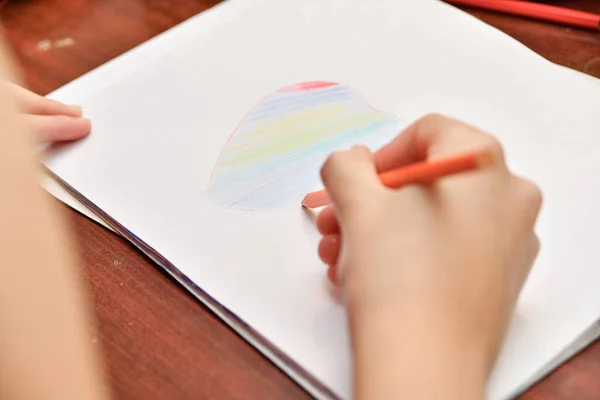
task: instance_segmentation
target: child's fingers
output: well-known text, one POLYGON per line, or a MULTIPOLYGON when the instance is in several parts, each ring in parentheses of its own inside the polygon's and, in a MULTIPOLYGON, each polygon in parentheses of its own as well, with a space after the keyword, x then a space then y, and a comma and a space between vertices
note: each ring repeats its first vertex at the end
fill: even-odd
POLYGON ((317 228, 319 232, 323 235, 338 234, 340 230, 338 222, 335 214, 335 210, 332 206, 328 206, 320 212, 317 218, 317 228))
POLYGON ((343 227, 345 223, 353 224, 350 220, 354 220, 361 211, 367 208, 367 204, 372 203, 375 195, 384 193, 382 184, 377 176, 373 162, 373 155, 369 149, 363 146, 356 146, 348 151, 340 151, 333 154, 326 161, 321 170, 321 175, 323 183, 331 200, 331 204, 335 207, 338 220, 343 227))
POLYGON ((24 115, 36 135, 37 140, 41 142, 51 142, 72 141, 80 139, 87 136, 90 132, 91 128, 91 124, 90 120, 83 118, 76 118, 65 116, 28 115, 24 115))
POLYGON ((41 115, 61 115, 75 117, 82 117, 82 111, 80 107, 76 106, 67 105, 47 98, 30 91, 15 84, 9 83, 12 91, 16 99, 21 105, 26 113, 41 115))
POLYGON ((407 128, 391 142, 375 153, 375 162, 376 168, 379 173, 436 157, 466 151, 478 150, 490 143, 491 137, 463 123, 441 115, 431 114, 418 120, 407 128))
POLYGON ((321 259, 324 263, 329 265, 336 264, 338 259, 341 247, 341 235, 329 235, 323 237, 319 244, 318 252, 321 259))

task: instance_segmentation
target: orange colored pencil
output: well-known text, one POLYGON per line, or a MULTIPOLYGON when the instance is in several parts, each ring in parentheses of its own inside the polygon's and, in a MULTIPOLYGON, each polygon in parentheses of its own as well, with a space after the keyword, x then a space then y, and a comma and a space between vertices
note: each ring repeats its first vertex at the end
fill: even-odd
POLYGON ((515 0, 444 0, 448 3, 455 5, 471 7, 504 13, 541 20, 579 27, 589 29, 600 30, 600 15, 571 9, 525 1, 515 0))
MULTIPOLYGON (((423 184, 430 183, 442 177, 472 170, 491 164, 493 160, 489 153, 481 153, 469 154, 438 160, 415 163, 396 169, 384 172, 379 174, 379 178, 384 186, 395 189, 411 184, 423 184)), ((326 190, 320 190, 306 195, 302 202, 303 206, 309 208, 316 208, 324 206, 328 204, 330 200, 326 190)))

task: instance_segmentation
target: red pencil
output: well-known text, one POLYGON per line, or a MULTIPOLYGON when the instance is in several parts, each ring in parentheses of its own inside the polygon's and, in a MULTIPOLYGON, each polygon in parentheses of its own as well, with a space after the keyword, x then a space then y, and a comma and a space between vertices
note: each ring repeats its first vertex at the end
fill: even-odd
POLYGON ((589 29, 600 30, 600 15, 554 6, 525 1, 507 0, 444 0, 448 3, 463 6, 472 7, 536 19, 589 29))
MULTIPOLYGON (((379 177, 383 185, 395 189, 409 184, 430 183, 440 178, 453 174, 464 172, 486 166, 492 163, 492 157, 487 153, 477 153, 458 156, 439 160, 415 163, 407 166, 381 173, 379 177)), ((320 190, 306 195, 302 202, 303 206, 309 208, 316 208, 324 206, 328 204, 330 200, 325 190, 320 190)))

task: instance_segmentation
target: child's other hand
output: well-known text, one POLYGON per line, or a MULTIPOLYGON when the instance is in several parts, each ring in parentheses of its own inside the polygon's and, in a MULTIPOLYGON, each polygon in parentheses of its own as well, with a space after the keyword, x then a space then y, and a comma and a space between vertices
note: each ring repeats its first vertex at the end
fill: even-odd
POLYGON ((82 111, 79 107, 66 105, 56 101, 43 97, 15 84, 4 81, 20 106, 27 123, 33 130, 36 135, 37 142, 57 142, 78 140, 87 136, 90 132, 91 128, 91 124, 89 120, 82 117, 82 111))
MULTIPOLYGON (((329 277, 340 285, 348 305, 356 350, 360 351, 361 338, 369 332, 385 343, 383 331, 395 332, 395 340, 411 343, 410 335, 421 333, 417 347, 447 345, 438 356, 452 346, 466 359, 474 361, 487 375, 494 361, 519 293, 538 252, 539 243, 533 230, 541 204, 541 193, 535 185, 512 174, 505 164, 501 146, 495 138, 476 129, 445 117, 433 115, 421 119, 374 155, 367 148, 359 147, 332 155, 322 168, 322 178, 332 202, 318 217, 318 227, 323 236, 319 249, 320 257, 329 267, 329 277), (480 170, 444 178, 430 186, 409 186, 394 191, 382 186, 376 173, 412 163, 478 151, 487 151, 494 157, 494 164, 480 170), (435 335, 433 345, 426 339, 426 335, 435 335)), ((389 357, 383 349, 382 357, 389 357)))

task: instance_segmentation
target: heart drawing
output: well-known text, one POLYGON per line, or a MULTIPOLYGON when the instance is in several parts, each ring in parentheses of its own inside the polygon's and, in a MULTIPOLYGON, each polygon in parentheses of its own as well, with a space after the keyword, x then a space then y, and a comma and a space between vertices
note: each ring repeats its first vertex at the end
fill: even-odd
POLYGON ((214 169, 208 189, 208 197, 220 207, 248 210, 274 210, 299 205, 302 197, 308 192, 320 188, 319 169, 327 157, 334 151, 348 148, 356 144, 366 145, 373 150, 386 143, 400 131, 404 124, 395 117, 372 108, 360 94, 349 86, 331 82, 306 82, 284 88, 266 97, 251 110, 230 137, 214 169))

